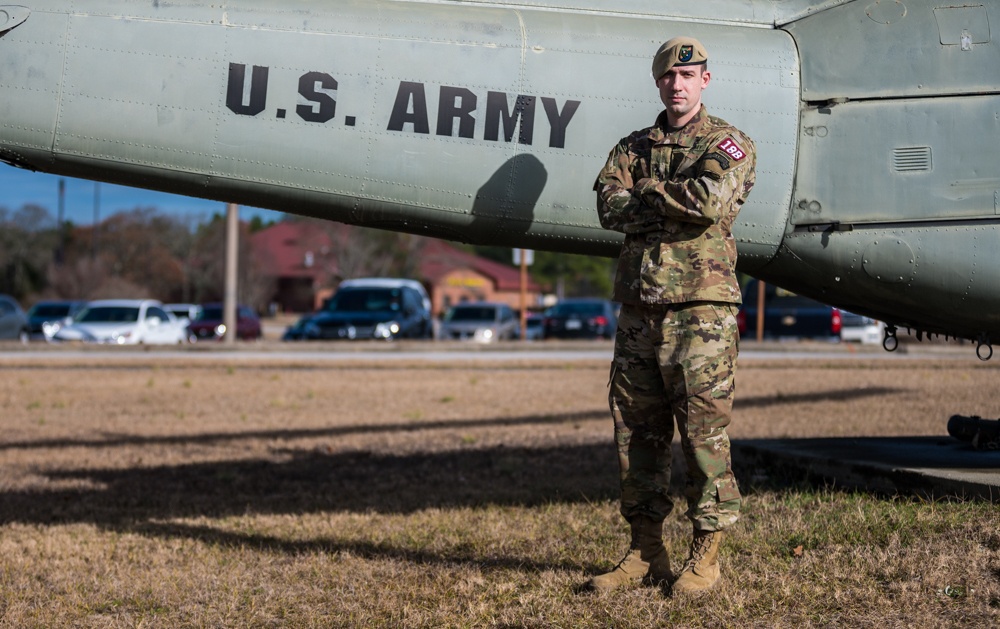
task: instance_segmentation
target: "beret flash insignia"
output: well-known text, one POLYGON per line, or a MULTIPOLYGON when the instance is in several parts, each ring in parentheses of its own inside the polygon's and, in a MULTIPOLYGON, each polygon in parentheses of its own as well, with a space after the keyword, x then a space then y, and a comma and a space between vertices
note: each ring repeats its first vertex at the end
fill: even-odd
POLYGON ((678 60, 683 63, 685 63, 691 60, 693 56, 693 45, 685 45, 681 47, 678 56, 678 60))

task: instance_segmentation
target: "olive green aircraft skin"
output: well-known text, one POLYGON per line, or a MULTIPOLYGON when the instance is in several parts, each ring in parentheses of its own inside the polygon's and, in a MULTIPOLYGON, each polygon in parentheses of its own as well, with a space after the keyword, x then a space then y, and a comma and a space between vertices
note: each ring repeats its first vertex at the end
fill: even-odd
POLYGON ((996 3, 949 6, 936 0, 705 0, 697 3, 636 0, 610 10, 605 0, 530 1, 302 0, 240 0, 215 3, 187 0, 26 0, 0 7, 0 160, 19 167, 462 241, 608 256, 616 256, 621 237, 599 227, 592 184, 611 147, 630 131, 650 125, 662 107, 649 68, 658 44, 681 33, 699 38, 709 51, 712 80, 703 98, 709 110, 752 135, 758 148, 757 184, 735 227, 741 271, 828 303, 900 326, 991 343, 1000 339, 1000 48, 989 27, 1000 22, 996 3))

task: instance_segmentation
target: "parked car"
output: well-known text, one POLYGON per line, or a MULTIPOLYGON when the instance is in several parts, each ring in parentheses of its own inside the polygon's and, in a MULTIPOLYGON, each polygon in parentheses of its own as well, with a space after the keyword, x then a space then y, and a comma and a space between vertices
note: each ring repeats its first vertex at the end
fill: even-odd
POLYGON ((842 324, 840 334, 840 339, 845 342, 858 342, 862 344, 882 344, 884 337, 885 324, 872 318, 846 311, 841 311, 841 318, 842 324))
POLYGON ((525 340, 542 340, 544 337, 544 322, 545 318, 543 314, 539 313, 529 313, 526 318, 526 329, 525 340))
POLYGON ((5 295, 0 295, 0 339, 16 339, 26 343, 30 338, 28 318, 18 302, 12 297, 5 295))
POLYGON ((293 341, 308 340, 306 329, 313 316, 318 313, 310 313, 301 317, 294 323, 286 328, 282 336, 282 341, 293 341))
POLYGON ((340 283, 337 289, 356 288, 406 288, 410 289, 418 294, 422 302, 423 307, 428 313, 432 310, 432 306, 430 298, 425 288, 419 281, 415 280, 400 278, 380 278, 371 277, 367 278, 358 278, 345 280, 340 283))
POLYGON ((610 339, 614 338, 617 326, 617 306, 610 300, 594 298, 569 298, 558 303, 546 312, 544 322, 544 338, 603 338, 610 339))
POLYGON ((432 334, 432 323, 427 293, 417 281, 383 278, 371 278, 362 280, 350 280, 342 283, 333 297, 327 301, 322 310, 304 317, 286 330, 283 340, 333 340, 419 338, 430 338, 432 334))
MULTIPOLYGON (((192 342, 215 340, 221 340, 226 332, 224 318, 223 303, 211 303, 200 306, 197 316, 187 324, 188 340, 192 342)), ((238 305, 236 309, 237 323, 237 339, 244 340, 256 340, 262 338, 262 327, 260 319, 252 309, 244 305, 238 305)))
POLYGON ((181 323, 170 313, 163 309, 162 304, 155 300, 120 299, 91 301, 74 318, 72 323, 62 328, 52 336, 54 341, 79 341, 83 342, 127 345, 138 344, 179 344, 185 342, 187 335, 186 326, 181 323))
MULTIPOLYGON (((786 338, 811 338, 839 340, 842 326, 841 312, 837 309, 810 298, 799 295, 765 282, 764 337, 773 339, 786 338)), ((743 288, 743 304, 738 313, 737 319, 740 333, 742 337, 756 337, 758 290, 759 282, 755 279, 749 281, 743 288)))
POLYGON ((193 321, 197 318, 201 308, 199 305, 191 303, 173 303, 164 305, 165 310, 173 314, 179 322, 185 323, 193 321), (186 322, 181 320, 187 320, 186 322))
POLYGON ((54 334, 63 327, 70 324, 74 316, 85 307, 87 302, 83 300, 44 300, 35 303, 27 312, 30 338, 50 340, 54 334))
POLYGON ((519 333, 519 320, 512 308, 505 304, 488 302, 458 304, 448 310, 439 328, 439 338, 443 340, 469 340, 486 343, 517 338, 519 333))

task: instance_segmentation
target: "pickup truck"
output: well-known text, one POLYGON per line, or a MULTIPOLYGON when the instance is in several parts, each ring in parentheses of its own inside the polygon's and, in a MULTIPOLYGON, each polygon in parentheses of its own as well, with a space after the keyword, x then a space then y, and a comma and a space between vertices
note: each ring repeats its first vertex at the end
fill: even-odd
MULTIPOLYGON (((791 292, 771 284, 765 283, 764 322, 764 338, 770 339, 791 338, 806 338, 839 340, 842 324, 842 318, 839 310, 815 300, 791 292)), ((751 278, 743 287, 743 304, 738 314, 738 321, 741 337, 748 339, 756 339, 758 296, 759 281, 751 278)))

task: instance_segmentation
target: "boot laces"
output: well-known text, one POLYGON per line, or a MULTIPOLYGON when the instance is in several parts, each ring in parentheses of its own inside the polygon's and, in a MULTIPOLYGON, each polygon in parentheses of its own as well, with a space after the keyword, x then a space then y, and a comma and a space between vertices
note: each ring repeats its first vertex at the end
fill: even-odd
POLYGON ((708 552, 711 546, 715 533, 710 532, 700 535, 695 535, 692 543, 690 555, 688 559, 685 563, 684 569, 686 570, 698 564, 708 552))
POLYGON ((614 570, 621 568, 629 559, 633 552, 638 549, 638 544, 633 542, 626 551, 626 552, 620 561, 616 565, 614 570))

